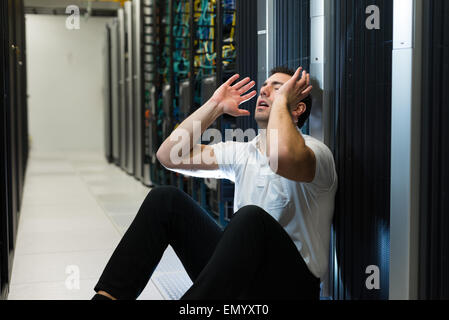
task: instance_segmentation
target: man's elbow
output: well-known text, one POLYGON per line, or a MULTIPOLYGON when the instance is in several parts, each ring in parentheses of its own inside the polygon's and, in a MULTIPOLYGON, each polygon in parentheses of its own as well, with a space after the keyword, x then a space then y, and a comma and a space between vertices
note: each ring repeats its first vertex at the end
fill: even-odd
POLYGON ((171 166, 169 154, 169 152, 166 152, 162 146, 157 150, 156 156, 159 162, 166 168, 170 168, 171 166))

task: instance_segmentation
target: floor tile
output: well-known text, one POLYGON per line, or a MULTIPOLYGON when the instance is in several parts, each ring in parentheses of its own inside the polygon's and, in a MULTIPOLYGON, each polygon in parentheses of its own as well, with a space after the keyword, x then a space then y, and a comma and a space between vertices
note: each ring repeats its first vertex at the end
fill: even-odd
POLYGON ((8 300, 90 300, 95 293, 93 289, 98 280, 93 279, 87 280, 79 280, 79 289, 71 283, 67 286, 66 281, 54 282, 45 282, 11 285, 8 300))
POLYGON ((116 247, 121 238, 113 225, 108 229, 103 229, 95 230, 95 226, 90 226, 86 225, 86 228, 82 230, 61 230, 41 232, 33 231, 19 233, 17 236, 16 255, 25 254, 52 253, 78 251, 107 250, 116 247))
POLYGON ((14 263, 14 271, 11 280, 12 285, 32 283, 65 281, 75 271, 78 273, 81 280, 88 279, 99 279, 102 272, 113 252, 113 249, 102 251, 90 251, 70 252, 46 254, 32 254, 15 256, 14 263))

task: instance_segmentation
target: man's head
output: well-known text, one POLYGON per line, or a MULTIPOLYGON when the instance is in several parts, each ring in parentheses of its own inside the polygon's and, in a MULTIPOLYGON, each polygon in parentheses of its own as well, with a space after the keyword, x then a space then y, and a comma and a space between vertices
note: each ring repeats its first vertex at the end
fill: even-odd
MULTIPOLYGON (((259 96, 257 102, 255 115, 255 119, 258 124, 260 129, 264 129, 268 126, 268 122, 272 106, 278 91, 281 86, 292 78, 295 73, 293 70, 283 67, 277 67, 270 71, 270 76, 261 87, 259 96)), ((293 120, 299 128, 302 128, 310 115, 312 106, 312 99, 310 95, 304 99, 297 105, 289 107, 293 120)))

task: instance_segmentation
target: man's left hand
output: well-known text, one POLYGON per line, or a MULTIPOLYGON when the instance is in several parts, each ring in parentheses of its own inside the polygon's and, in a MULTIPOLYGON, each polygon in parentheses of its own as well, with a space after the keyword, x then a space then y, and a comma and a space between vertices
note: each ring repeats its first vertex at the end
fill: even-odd
POLYGON ((306 71, 302 71, 303 67, 299 67, 293 77, 280 88, 278 93, 278 97, 280 96, 284 97, 287 101, 287 105, 291 108, 295 107, 305 98, 311 93, 313 87, 310 84, 310 75, 306 71))

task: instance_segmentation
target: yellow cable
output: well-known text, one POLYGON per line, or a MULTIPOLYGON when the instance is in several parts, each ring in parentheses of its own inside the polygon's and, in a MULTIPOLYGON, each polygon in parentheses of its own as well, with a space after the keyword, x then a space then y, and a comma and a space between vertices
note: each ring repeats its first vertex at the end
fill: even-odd
POLYGON ((233 16, 233 20, 231 32, 230 38, 231 36, 231 42, 234 38, 235 31, 236 21, 236 12, 234 12, 233 16))

